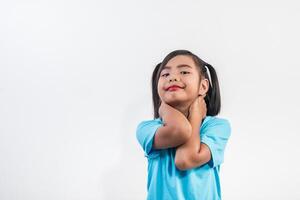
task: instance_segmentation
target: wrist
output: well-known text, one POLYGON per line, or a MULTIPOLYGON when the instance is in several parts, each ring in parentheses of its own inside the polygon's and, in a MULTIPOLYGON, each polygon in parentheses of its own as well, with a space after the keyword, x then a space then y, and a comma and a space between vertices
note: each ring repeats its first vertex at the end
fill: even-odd
POLYGON ((189 118, 188 118, 190 122, 201 122, 202 119, 200 118, 202 118, 201 115, 202 114, 196 113, 190 113, 189 118))

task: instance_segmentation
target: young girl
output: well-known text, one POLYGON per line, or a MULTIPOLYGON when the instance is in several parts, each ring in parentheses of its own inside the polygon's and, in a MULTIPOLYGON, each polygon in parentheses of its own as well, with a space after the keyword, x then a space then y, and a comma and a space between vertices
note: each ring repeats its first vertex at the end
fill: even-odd
POLYGON ((226 145, 231 133, 231 128, 229 120, 215 116, 220 112, 221 102, 219 85, 217 75, 215 69, 209 64, 200 59, 199 57, 187 50, 177 50, 168 54, 161 63, 155 67, 152 77, 152 94, 154 110, 154 119, 141 121, 138 125, 136 131, 136 136, 139 143, 143 149, 148 161, 147 200, 221 200, 221 190, 219 174, 221 165, 224 159, 224 152, 226 145))

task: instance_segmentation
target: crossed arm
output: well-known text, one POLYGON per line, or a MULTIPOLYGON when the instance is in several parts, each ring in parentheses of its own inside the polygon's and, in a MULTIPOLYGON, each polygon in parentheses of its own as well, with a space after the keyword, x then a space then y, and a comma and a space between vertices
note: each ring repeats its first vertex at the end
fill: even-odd
POLYGON ((173 147, 177 147, 175 157, 175 164, 177 168, 181 170, 185 170, 193 168, 198 167, 208 162, 211 158, 211 154, 209 148, 204 143, 200 143, 200 129, 202 121, 196 117, 188 119, 180 112, 174 108, 164 103, 160 109, 160 114, 164 122, 164 126, 158 128, 157 132, 154 139, 153 148, 158 149, 163 149, 173 147))
POLYGON ((206 144, 200 142, 200 131, 201 123, 203 122, 198 122, 199 120, 192 119, 191 118, 190 123, 192 127, 192 132, 190 137, 187 141, 187 142, 177 147, 176 151, 175 160, 175 164, 178 169, 183 170, 187 170, 193 168, 198 167, 208 162, 211 158, 211 154, 209 148, 206 144))

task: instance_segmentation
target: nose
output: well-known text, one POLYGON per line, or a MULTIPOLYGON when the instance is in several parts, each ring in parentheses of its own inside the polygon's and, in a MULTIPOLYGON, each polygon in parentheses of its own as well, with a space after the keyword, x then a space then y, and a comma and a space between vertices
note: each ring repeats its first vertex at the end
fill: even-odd
POLYGON ((178 80, 180 79, 175 76, 171 76, 170 74, 169 78, 170 76, 169 81, 169 82, 176 81, 180 81, 178 80))

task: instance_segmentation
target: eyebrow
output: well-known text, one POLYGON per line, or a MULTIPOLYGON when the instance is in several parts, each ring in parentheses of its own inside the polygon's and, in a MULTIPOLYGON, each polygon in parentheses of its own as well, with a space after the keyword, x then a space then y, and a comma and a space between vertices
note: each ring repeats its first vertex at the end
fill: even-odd
MULTIPOLYGON (((179 68, 187 67, 192 69, 192 67, 186 64, 181 64, 176 67, 179 68)), ((161 69, 163 70, 164 69, 171 69, 171 67, 169 66, 165 66, 161 69)))

